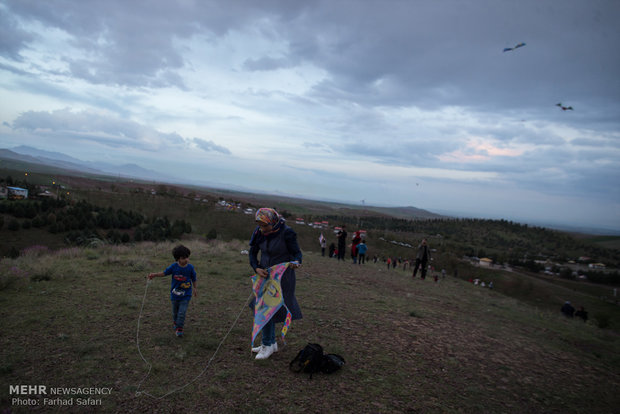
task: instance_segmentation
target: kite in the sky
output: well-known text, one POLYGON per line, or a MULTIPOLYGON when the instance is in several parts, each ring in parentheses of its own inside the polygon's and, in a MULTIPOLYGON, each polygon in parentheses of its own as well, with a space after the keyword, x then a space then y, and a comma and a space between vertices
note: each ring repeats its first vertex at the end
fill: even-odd
POLYGON ((286 309, 287 314, 281 334, 283 342, 291 321, 292 315, 288 308, 286 307, 280 282, 284 273, 291 264, 297 262, 284 262, 273 266, 267 269, 268 277, 264 278, 255 273, 252 277, 253 289, 255 297, 255 309, 254 322, 252 334, 252 347, 256 336, 282 306, 286 309))
POLYGON ((573 110, 573 107, 571 106, 564 106, 560 103, 558 103, 555 105, 559 107, 564 111, 569 110, 573 110))
POLYGON ((518 48, 525 46, 526 44, 522 42, 511 48, 504 48, 503 51, 504 52, 515 50, 518 48))

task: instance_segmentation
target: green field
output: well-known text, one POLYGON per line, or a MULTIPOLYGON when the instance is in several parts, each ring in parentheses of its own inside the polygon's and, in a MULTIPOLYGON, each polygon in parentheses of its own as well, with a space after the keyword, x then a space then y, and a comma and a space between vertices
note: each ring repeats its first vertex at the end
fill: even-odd
POLYGON ((305 319, 293 322, 284 348, 265 361, 255 361, 250 354, 251 315, 245 304, 250 294, 250 267, 241 251, 247 247, 247 241, 213 242, 187 239, 198 274, 199 296, 191 301, 184 339, 176 338, 172 330, 167 280, 156 279, 147 286, 144 276, 151 271, 160 271, 173 260, 170 253, 174 243, 141 243, 130 245, 31 251, 17 258, 0 261, 0 303, 3 357, 0 367, 0 408, 9 412, 135 412, 307 413, 448 412, 479 413, 616 413, 620 402, 620 367, 619 308, 590 293, 522 275, 459 267, 459 277, 495 278, 496 289, 489 290, 450 276, 435 283, 432 278, 412 280, 409 272, 398 268, 389 270, 381 263, 358 266, 325 258, 311 249, 304 249, 304 263, 297 273, 297 294, 305 319), (16 406, 8 386, 21 384, 67 387, 111 388, 110 394, 96 397, 94 406, 49 406, 41 396, 29 396, 38 406, 16 406), (307 342, 319 342, 327 351, 343 355, 347 363, 342 370, 332 375, 316 374, 312 380, 288 370, 288 363, 307 342), (566 296, 577 293, 591 313, 591 321, 569 320, 560 316, 559 308, 566 296), (608 329, 599 329, 594 313, 605 313, 612 324, 608 329), (138 350, 137 330, 140 313, 139 346, 144 357, 152 366, 150 373, 138 350), (183 391, 169 393, 191 382, 183 391))

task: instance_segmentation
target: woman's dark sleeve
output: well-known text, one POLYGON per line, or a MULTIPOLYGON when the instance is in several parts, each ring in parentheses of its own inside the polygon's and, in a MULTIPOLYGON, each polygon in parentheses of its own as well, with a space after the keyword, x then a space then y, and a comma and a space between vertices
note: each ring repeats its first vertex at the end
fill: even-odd
POLYGON ((250 265, 255 272, 258 267, 259 267, 258 257, 259 247, 256 245, 252 245, 254 246, 250 246, 249 255, 249 259, 250 265))
POLYGON ((302 253, 297 241, 297 236, 294 230, 287 228, 284 236, 288 251, 292 256, 291 261, 297 261, 300 265, 302 262, 302 253))

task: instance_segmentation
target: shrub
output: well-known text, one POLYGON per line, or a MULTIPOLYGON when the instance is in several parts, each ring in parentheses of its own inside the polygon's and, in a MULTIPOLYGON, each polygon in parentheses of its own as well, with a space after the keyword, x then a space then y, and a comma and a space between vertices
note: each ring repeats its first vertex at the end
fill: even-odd
POLYGON ((33 227, 40 228, 46 225, 46 223, 45 218, 39 215, 35 217, 32 222, 33 227))
POLYGON ((213 240, 217 239, 217 232, 213 227, 206 235, 206 239, 209 240, 213 240))
POLYGON ((49 249, 47 246, 39 245, 34 245, 26 248, 22 250, 21 255, 21 256, 40 257, 44 255, 49 253, 49 249))
POLYGON ((28 274, 26 271, 20 269, 16 266, 12 266, 5 268, 0 268, 0 291, 9 288, 15 284, 23 281, 27 278, 28 274))
POLYGON ((610 318, 609 314, 599 312, 594 315, 594 320, 595 320, 598 327, 602 329, 605 329, 610 327, 610 318))
POLYGON ((8 224, 7 229, 13 231, 18 231, 20 228, 21 227, 19 223, 16 219, 11 219, 8 224))
POLYGON ((35 282, 42 281, 48 281, 52 279, 52 275, 50 271, 48 270, 43 270, 45 271, 40 271, 33 274, 30 279, 35 282))

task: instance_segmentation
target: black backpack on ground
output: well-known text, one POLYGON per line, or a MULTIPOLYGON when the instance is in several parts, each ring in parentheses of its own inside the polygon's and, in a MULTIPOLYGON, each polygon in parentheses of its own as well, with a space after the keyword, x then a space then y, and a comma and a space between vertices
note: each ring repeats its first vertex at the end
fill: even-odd
POLYGON ((337 354, 325 354, 323 357, 323 361, 321 369, 322 372, 328 374, 332 373, 340 369, 345 363, 345 361, 343 357, 337 354))
POLYGON ((296 372, 301 372, 310 373, 310 380, 315 372, 323 372, 328 374, 334 372, 342 367, 345 362, 341 356, 334 354, 324 354, 322 346, 318 344, 308 343, 289 364, 290 369, 296 372))

